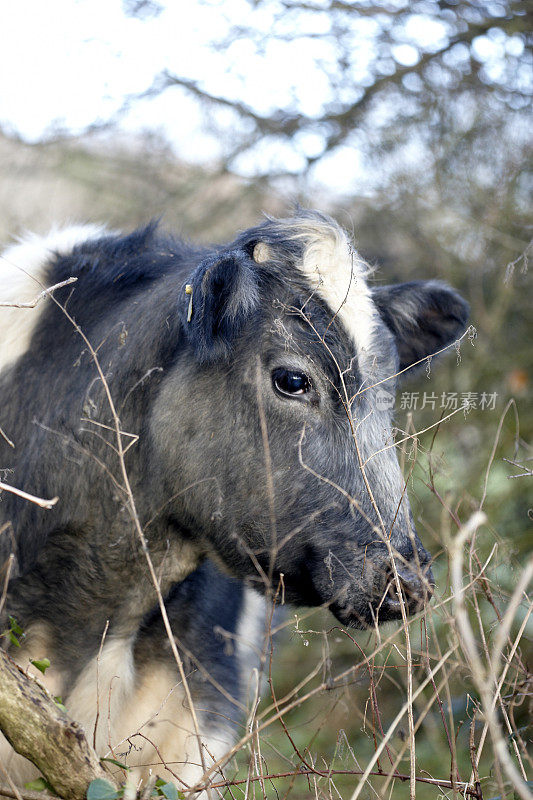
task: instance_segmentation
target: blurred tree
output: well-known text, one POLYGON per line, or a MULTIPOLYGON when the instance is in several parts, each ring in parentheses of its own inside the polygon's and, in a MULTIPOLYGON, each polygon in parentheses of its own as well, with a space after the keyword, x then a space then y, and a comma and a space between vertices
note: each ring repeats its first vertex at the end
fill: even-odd
POLYGON ((256 175, 301 174, 325 158, 338 154, 347 161, 346 147, 370 154, 376 150, 421 163, 435 147, 435 133, 467 137, 474 131, 486 133, 488 127, 516 125, 524 119, 532 89, 531 44, 532 0, 414 0, 391 0, 387 2, 336 0, 248 0, 249 10, 245 23, 236 23, 210 46, 224 53, 229 79, 221 82, 219 74, 200 80, 166 71, 158 75, 147 95, 158 95, 172 87, 182 87, 210 109, 209 123, 226 142, 224 168, 256 175), (284 76, 286 85, 278 108, 259 93, 249 100, 249 71, 263 68, 265 85, 274 79, 275 54, 285 54, 292 51, 294 69, 284 76), (227 88, 222 93, 213 86, 227 88))

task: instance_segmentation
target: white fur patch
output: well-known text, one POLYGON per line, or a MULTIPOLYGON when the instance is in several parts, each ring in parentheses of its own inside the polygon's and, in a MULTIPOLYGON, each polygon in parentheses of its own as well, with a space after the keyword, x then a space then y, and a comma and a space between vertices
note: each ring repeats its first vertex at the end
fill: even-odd
MULTIPOLYGON (((0 256, 0 303, 27 303, 33 301, 39 293, 48 288, 45 284, 47 265, 53 256, 68 253, 77 244, 103 235, 105 231, 104 226, 92 225, 78 225, 59 230, 53 230, 46 236, 28 234, 3 252, 0 256)), ((26 350, 41 313, 48 299, 42 299, 32 308, 20 308, 0 306, 0 370, 20 357, 26 350)))
POLYGON ((237 649, 238 659, 241 670, 241 684, 247 700, 252 702, 258 690, 257 682, 258 678, 257 670, 259 666, 261 652, 263 648, 266 631, 266 603, 264 597, 247 586, 244 591, 244 600, 239 619, 237 630, 237 649))
POLYGON ((69 715, 82 724, 91 743, 98 710, 99 711, 96 735, 96 749, 99 754, 121 734, 116 732, 125 708, 132 702, 135 686, 135 673, 132 648, 133 639, 109 638, 104 645, 99 660, 95 658, 85 667, 65 701, 69 715))
POLYGON ((366 266, 351 245, 344 231, 339 227, 324 225, 311 226, 301 269, 317 292, 337 317, 353 340, 359 353, 369 351, 376 313, 376 309, 366 282, 366 266))
POLYGON ((368 267, 352 246, 344 230, 332 220, 317 218, 315 219, 295 219, 291 222, 294 227, 297 238, 303 239, 305 243, 304 257, 298 267, 309 282, 313 290, 326 302, 332 313, 341 323, 355 344, 359 356, 366 360, 371 351, 371 339, 378 313, 366 281, 368 267))
MULTIPOLYGON (((109 740, 113 746, 113 751, 99 745, 99 752, 110 756, 114 754, 131 768, 135 782, 146 780, 151 771, 168 781, 174 781, 179 788, 184 788, 175 775, 190 787, 200 781, 204 772, 192 716, 186 704, 185 693, 178 677, 178 670, 157 662, 149 665, 137 680, 135 690, 126 698, 113 722, 113 736, 109 740)), ((199 722, 204 762, 206 770, 228 751, 232 743, 227 725, 218 730, 204 720, 200 708, 195 708, 199 722)), ((198 800, 205 797, 203 793, 195 796, 198 800)))

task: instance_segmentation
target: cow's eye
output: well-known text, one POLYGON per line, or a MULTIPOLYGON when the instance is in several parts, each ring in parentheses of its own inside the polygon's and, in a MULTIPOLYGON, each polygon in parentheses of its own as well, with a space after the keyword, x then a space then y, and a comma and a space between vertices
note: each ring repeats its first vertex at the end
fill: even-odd
POLYGON ((276 368, 272 374, 272 379, 273 385, 278 394, 283 396, 294 397, 304 395, 311 390, 311 382, 307 375, 298 371, 282 368, 276 368))

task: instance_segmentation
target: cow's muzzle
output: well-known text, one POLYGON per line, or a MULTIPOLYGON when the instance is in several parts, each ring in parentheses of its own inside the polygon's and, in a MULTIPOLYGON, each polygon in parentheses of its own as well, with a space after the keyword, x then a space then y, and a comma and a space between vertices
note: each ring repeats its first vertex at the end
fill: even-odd
POLYGON ((395 559, 396 573, 398 577, 398 583, 392 563, 384 569, 381 561, 381 569, 374 571, 374 582, 372 587, 354 584, 347 582, 331 603, 330 608, 334 615, 344 624, 359 628, 372 627, 388 621, 403 619, 403 613, 408 616, 418 613, 426 606, 432 596, 435 584, 429 561, 429 555, 422 550, 422 559, 411 559, 406 563, 404 559, 399 558, 395 559))
POLYGON ((383 621, 402 618, 402 602, 407 615, 412 615, 422 610, 432 597, 435 583, 432 571, 429 565, 424 566, 418 565, 409 566, 397 563, 396 570, 398 576, 398 584, 392 566, 387 574, 385 591, 375 609, 379 620, 383 621), (397 590, 399 582, 400 596, 397 590))

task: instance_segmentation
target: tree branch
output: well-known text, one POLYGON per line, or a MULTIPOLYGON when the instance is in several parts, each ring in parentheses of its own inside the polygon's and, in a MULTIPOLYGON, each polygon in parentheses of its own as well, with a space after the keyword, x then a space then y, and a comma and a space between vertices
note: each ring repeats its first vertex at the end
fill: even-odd
POLYGON ((69 800, 84 800, 89 783, 98 777, 110 781, 109 775, 104 771, 96 754, 87 741, 82 727, 61 711, 47 692, 21 669, 4 651, 0 650, 0 729, 15 751, 34 763, 59 796, 69 800))

